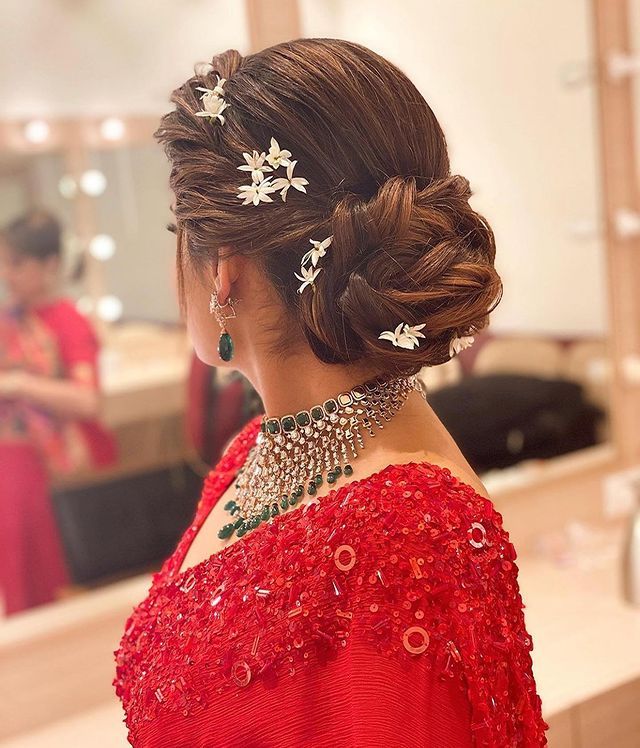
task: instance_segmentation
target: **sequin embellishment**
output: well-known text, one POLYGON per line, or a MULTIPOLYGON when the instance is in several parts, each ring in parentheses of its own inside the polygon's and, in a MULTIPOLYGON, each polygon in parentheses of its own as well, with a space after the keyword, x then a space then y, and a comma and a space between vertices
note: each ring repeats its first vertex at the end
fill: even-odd
POLYGON ((215 502, 230 483, 259 432, 259 416, 248 423, 206 479, 194 520, 152 581, 147 597, 132 611, 115 655, 116 672, 113 684, 122 703, 132 746, 149 721, 164 715, 191 715, 206 709, 213 695, 252 688, 257 679, 272 687, 280 678, 291 678, 310 662, 339 657, 354 636, 368 642, 378 652, 398 660, 424 658, 441 680, 449 680, 469 696, 474 745, 493 748, 547 745, 540 701, 532 674, 532 639, 526 631, 517 577, 516 552, 492 502, 452 475, 447 468, 427 463, 392 464, 372 476, 341 485, 311 504, 277 516, 188 570, 178 573, 191 542, 215 502))

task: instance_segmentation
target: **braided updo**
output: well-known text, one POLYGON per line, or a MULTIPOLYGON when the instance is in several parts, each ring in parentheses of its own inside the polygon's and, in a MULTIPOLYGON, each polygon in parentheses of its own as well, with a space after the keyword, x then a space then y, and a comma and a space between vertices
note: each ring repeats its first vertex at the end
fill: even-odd
POLYGON ((229 50, 196 68, 196 74, 171 94, 176 109, 164 115, 155 136, 164 146, 172 165, 170 184, 175 195, 179 256, 185 251, 192 262, 210 263, 222 244, 256 260, 276 290, 287 313, 286 335, 275 343, 279 354, 304 339, 322 362, 340 364, 363 362, 381 374, 409 374, 449 360, 451 338, 473 334, 488 325, 489 315, 502 298, 502 283, 494 267, 495 238, 486 220, 469 206, 470 186, 463 176, 451 175, 445 137, 429 105, 408 78, 387 60, 359 44, 336 39, 300 39, 277 45, 243 58, 236 50, 229 50), (238 170, 244 152, 267 151, 272 137, 297 160, 296 172, 308 179, 307 194, 290 189, 287 199, 253 205, 241 204, 236 195, 246 173, 238 170), (320 240, 334 236, 313 289, 297 294, 301 257, 310 249, 309 239, 320 240), (218 77, 225 78, 224 98, 228 105, 224 125, 194 114, 202 109, 198 87, 214 88, 218 77), (412 326, 425 323, 420 345, 410 351, 378 337, 383 330, 392 330, 402 321, 412 326))

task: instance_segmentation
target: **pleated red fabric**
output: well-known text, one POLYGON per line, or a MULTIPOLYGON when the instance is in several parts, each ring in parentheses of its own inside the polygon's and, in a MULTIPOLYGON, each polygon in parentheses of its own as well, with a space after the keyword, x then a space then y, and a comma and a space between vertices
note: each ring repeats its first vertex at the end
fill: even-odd
POLYGON ((514 548, 493 504, 445 468, 425 461, 391 465, 367 477, 345 483, 313 502, 277 515, 195 566, 180 571, 186 553, 213 506, 235 478, 259 432, 259 415, 244 427, 206 479, 193 522, 151 582, 147 597, 132 610, 115 657, 114 689, 122 701, 130 744, 138 748, 171 746, 188 748, 378 747, 519 747, 547 745, 546 724, 532 671, 532 639, 526 630, 514 548))

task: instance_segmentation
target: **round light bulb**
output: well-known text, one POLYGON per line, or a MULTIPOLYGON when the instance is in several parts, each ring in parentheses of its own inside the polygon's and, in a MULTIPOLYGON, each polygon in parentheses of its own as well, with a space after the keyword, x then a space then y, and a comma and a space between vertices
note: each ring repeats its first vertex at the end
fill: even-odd
POLYGON ((124 122, 120 119, 115 117, 111 117, 104 120, 101 124, 100 131, 103 138, 110 141, 115 141, 120 139, 123 137, 125 130, 124 122))
POLYGON ((89 250, 93 257, 99 260, 104 261, 108 260, 114 255, 116 247, 115 240, 109 234, 98 234, 92 238, 89 244, 89 250))
POLYGON ((83 173, 80 179, 80 187, 85 193, 91 196, 99 196, 105 191, 107 183, 105 175, 99 169, 90 169, 83 173))
POLYGON ((72 176, 67 174, 61 177, 58 183, 58 188, 61 195, 67 199, 71 199, 75 197, 78 190, 78 186, 76 180, 72 176))
POLYGON ((92 313, 94 305, 92 298, 89 296, 85 295, 78 298, 75 303, 76 308, 81 314, 88 315, 92 313))
POLYGON ((24 132, 25 138, 30 142, 39 144, 44 142, 48 139, 50 132, 50 128, 47 122, 40 120, 32 120, 25 125, 24 132))
POLYGON ((122 314, 123 309, 121 300, 117 297, 112 295, 105 295, 98 300, 97 307, 97 314, 103 320, 112 322, 118 319, 122 314))

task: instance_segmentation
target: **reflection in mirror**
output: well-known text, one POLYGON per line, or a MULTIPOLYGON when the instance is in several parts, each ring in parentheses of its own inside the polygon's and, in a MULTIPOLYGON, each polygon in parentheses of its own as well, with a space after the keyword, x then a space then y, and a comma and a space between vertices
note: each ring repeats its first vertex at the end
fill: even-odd
POLYGON ((119 299, 123 318, 128 319, 175 323, 178 318, 174 288, 175 236, 166 230, 166 224, 173 219, 169 208, 171 201, 168 185, 169 171, 167 161, 161 149, 153 143, 149 143, 89 152, 90 171, 103 175, 104 188, 95 200, 96 222, 96 234, 88 247, 92 254, 103 262, 103 282, 107 294, 119 299))
MULTIPOLYGON (((61 222, 63 251, 60 282, 64 291, 75 297, 82 292, 82 286, 74 277, 77 268, 79 248, 73 225, 73 206, 71 198, 76 188, 74 180, 66 172, 64 152, 58 151, 46 151, 35 153, 21 153, 4 150, 0 152, 0 226, 4 226, 12 220, 32 209, 40 207, 50 210, 61 222)), ((0 300, 7 300, 7 290, 4 282, 0 287, 0 300)))
POLYGON ((65 284, 65 239, 69 225, 69 214, 59 188, 65 181, 58 159, 45 154, 26 158, 5 160, 3 186, 8 198, 4 205, 16 212, 0 226, 0 275, 5 293, 0 309, 0 523, 2 534, 0 557, 0 584, 4 612, 8 615, 54 600, 71 579, 51 493, 55 478, 116 462, 116 441, 99 420, 100 386, 98 367, 99 341, 89 320, 79 311, 65 284))

